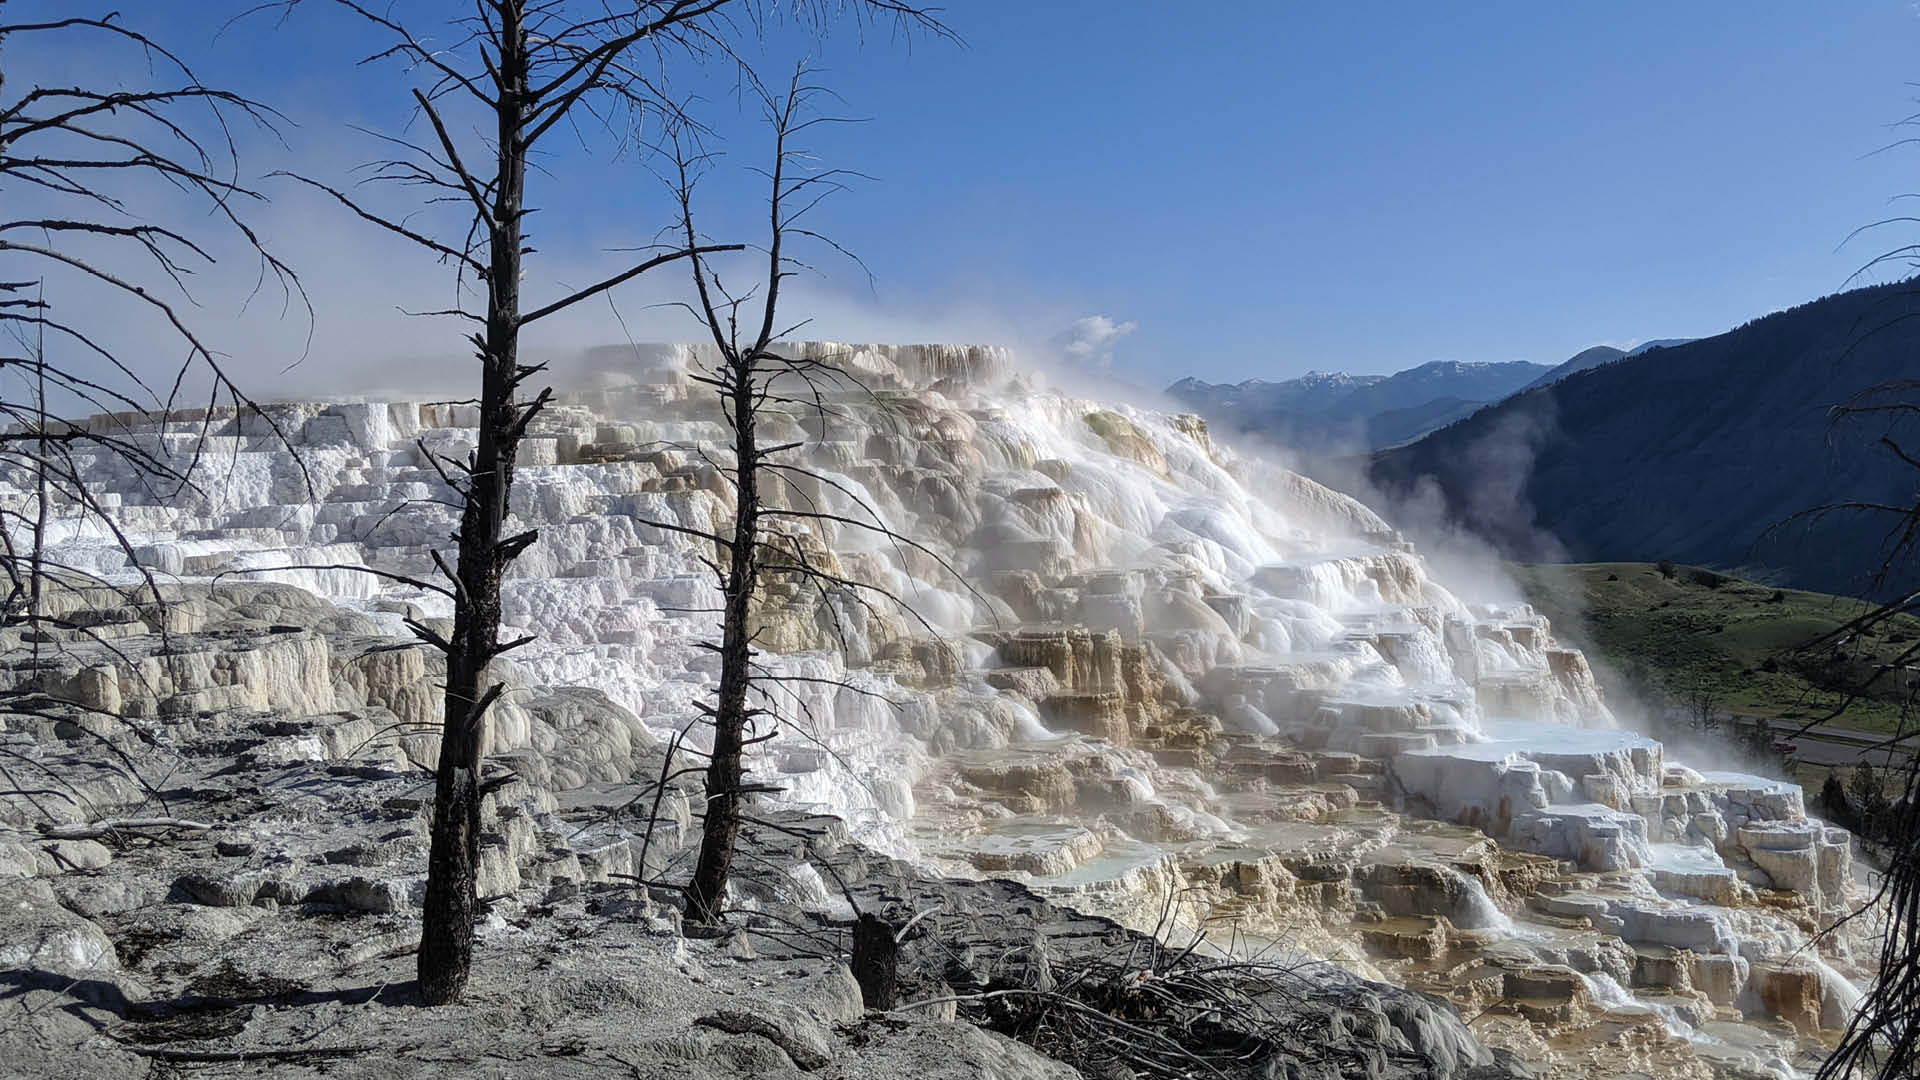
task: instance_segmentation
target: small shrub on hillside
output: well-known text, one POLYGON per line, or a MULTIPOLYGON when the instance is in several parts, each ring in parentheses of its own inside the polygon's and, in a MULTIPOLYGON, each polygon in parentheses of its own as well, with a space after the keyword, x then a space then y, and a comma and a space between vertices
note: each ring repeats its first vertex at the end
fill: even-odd
POLYGON ((1862 762, 1854 768, 1847 785, 1847 797, 1855 818, 1853 828, 1857 834, 1870 839, 1879 839, 1879 827, 1891 806, 1891 800, 1887 797, 1880 776, 1868 762, 1862 762))
POLYGON ((1845 786, 1839 777, 1838 770, 1830 770, 1821 788, 1818 801, 1825 816, 1834 823, 1851 830, 1857 827, 1856 817, 1846 792, 1845 786))

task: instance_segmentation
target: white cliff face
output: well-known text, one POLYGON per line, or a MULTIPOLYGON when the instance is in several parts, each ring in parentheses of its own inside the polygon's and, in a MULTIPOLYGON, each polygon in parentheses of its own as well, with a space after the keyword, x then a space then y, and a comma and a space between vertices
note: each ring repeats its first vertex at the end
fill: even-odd
MULTIPOLYGON (((1178 917, 1233 939, 1292 928, 1300 944, 1363 971, 1482 1000, 1550 1001, 1518 1022, 1572 1027, 1578 1009, 1648 1016, 1708 1062, 1743 1054, 1711 1026, 1779 1015, 1811 1032, 1834 1023, 1848 984, 1806 941, 1846 909, 1852 877, 1847 836, 1806 819, 1798 790, 1766 779, 1685 769, 1650 739, 1615 728, 1584 660, 1525 605, 1471 606, 1454 597, 1386 523, 1351 498, 1214 444, 1199 420, 1067 398, 1024 381, 1003 349, 808 345, 802 351, 838 361, 867 388, 835 395, 825 418, 797 407, 763 425, 817 473, 771 484, 774 510, 835 514, 909 535, 927 551, 891 542, 876 529, 776 514, 773 520, 847 578, 886 588, 912 611, 773 575, 757 613, 768 667, 791 676, 771 692, 790 729, 761 747, 753 769, 788 802, 844 816, 867 842, 954 873, 1007 874, 1144 917, 1174 893, 1205 895, 1207 907, 1178 917)), ((512 694, 490 719, 490 753, 534 748, 554 784, 618 780, 630 745, 689 727, 718 672, 703 649, 719 599, 699 540, 650 522, 715 533, 727 527, 727 428, 686 372, 700 349, 596 350, 583 359, 591 390, 563 394, 533 423, 513 497, 514 527, 541 531, 506 583, 506 621, 539 640, 511 656, 512 694), (588 687, 632 714, 618 724, 570 702, 588 687)), ((429 578, 457 517, 429 454, 460 460, 472 446, 472 406, 378 402, 273 406, 291 451, 256 417, 135 421, 139 440, 180 458, 200 452, 199 492, 162 500, 101 455, 86 478, 111 500, 143 568, 169 581, 268 580, 307 589, 404 636, 402 618, 447 618, 444 599, 359 568, 429 578)), ((234 671, 64 672, 106 702, 124 679, 180 679, 183 693, 227 695, 218 705, 319 712, 368 688, 305 685, 281 672, 327 669, 294 655, 326 641, 291 633, 282 645, 198 660, 234 671)), ((57 518, 60 559, 129 582, 139 574, 96 524, 57 518)), ((394 698, 407 673, 379 671, 368 679, 394 698)), ((10 476, 13 509, 30 500, 31 477, 10 476)), ((420 689, 411 711, 433 716, 432 693, 420 689)), ((1820 946, 1846 967, 1844 938, 1820 946)))

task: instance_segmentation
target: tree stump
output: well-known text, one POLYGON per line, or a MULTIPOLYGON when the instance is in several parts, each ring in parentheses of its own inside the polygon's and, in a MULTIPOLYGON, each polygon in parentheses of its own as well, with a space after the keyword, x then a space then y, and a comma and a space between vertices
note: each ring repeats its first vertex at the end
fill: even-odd
POLYGON ((892 1010, 896 1004, 898 976, 898 948, 893 927, 886 921, 870 913, 862 913, 855 925, 853 935, 852 971, 861 991, 864 1004, 868 1010, 892 1010))

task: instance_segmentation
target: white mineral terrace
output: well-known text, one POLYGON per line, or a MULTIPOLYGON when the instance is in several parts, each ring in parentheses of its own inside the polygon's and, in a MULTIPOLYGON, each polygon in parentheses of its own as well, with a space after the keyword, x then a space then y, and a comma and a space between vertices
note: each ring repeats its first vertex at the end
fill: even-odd
MULTIPOLYGON (((1616 728, 1583 659, 1522 603, 1474 607, 1454 597, 1386 523, 1351 498, 1213 443, 1199 420, 1061 397, 1014 373, 1008 353, 984 347, 808 346, 844 360, 874 392, 838 394, 826 419, 794 407, 763 426, 820 474, 774 485, 770 505, 880 522, 922 543, 960 573, 871 529, 776 517, 838 576, 886 586, 923 618, 774 574, 758 615, 766 664, 793 677, 773 693, 792 728, 759 748, 754 770, 787 801, 844 816, 867 842, 950 874, 1012 876, 1143 927, 1203 928, 1220 948, 1280 946, 1454 999, 1484 1040, 1539 1058, 1577 1060, 1597 1031, 1646 1028, 1633 1063, 1675 1075, 1803 1069, 1839 1025, 1868 951, 1844 934, 1808 941, 1848 909, 1853 879, 1849 836, 1808 818, 1795 785, 1685 766, 1649 738, 1616 728)), ((725 529, 727 428, 686 371, 696 349, 590 351, 576 380, 533 424, 514 492, 515 527, 541 530, 506 582, 506 621, 539 641, 512 654, 508 682, 524 691, 594 687, 632 714, 607 740, 661 738, 690 724, 717 674, 703 641, 718 597, 697 539, 644 522, 725 529)), ((449 493, 423 453, 463 460, 473 442, 473 407, 388 401, 271 406, 291 450, 256 417, 101 418, 178 461, 200 453, 198 493, 156 492, 102 454, 88 473, 150 572, 188 582, 230 574, 298 585, 406 635, 401 619, 449 616, 438 596, 353 569, 271 569, 326 563, 427 577, 456 520, 449 493)), ((129 582, 137 573, 96 523, 57 515, 58 560, 129 582)), ((490 751, 502 755, 560 737, 509 695, 490 720, 490 751)), ((625 781, 622 755, 594 745, 573 754, 572 783, 625 781)), ((265 663, 206 673, 191 695, 274 673, 265 663)), ((30 504, 31 476, 11 476, 10 507, 30 504)), ((100 671, 93 692, 111 698, 116 673, 100 671)))

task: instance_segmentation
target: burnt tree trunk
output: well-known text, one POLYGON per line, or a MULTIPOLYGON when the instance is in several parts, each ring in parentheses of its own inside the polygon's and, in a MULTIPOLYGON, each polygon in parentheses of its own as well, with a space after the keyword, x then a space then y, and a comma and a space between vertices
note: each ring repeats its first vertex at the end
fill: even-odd
POLYGON ((725 587, 720 679, 713 716, 715 734, 706 781, 707 795, 700 852, 687 895, 687 917, 699 923, 713 923, 720 916, 738 832, 746 730, 751 717, 746 698, 751 677, 751 635, 749 619, 758 573, 757 535, 760 506, 757 485, 759 463, 755 427, 754 373, 758 349, 729 356, 726 395, 736 448, 735 523, 725 587))
POLYGON ((500 688, 484 686, 489 662, 500 652, 501 580, 508 563, 531 539, 530 535, 502 540, 517 448, 525 423, 516 399, 522 243, 528 62, 523 0, 499 4, 502 19, 496 108, 498 175, 489 228, 488 307, 484 334, 475 336, 483 371, 479 423, 457 544, 454 630, 447 655, 447 677, 418 971, 421 994, 430 1005, 457 1001, 469 978, 476 902, 476 867, 481 818, 480 774, 484 715, 500 688))
POLYGON ((854 927, 851 970, 861 990, 863 1002, 869 1010, 887 1011, 894 1008, 897 1000, 898 966, 898 946, 895 929, 886 921, 870 913, 861 913, 854 927))

